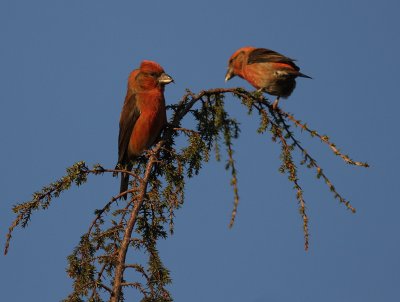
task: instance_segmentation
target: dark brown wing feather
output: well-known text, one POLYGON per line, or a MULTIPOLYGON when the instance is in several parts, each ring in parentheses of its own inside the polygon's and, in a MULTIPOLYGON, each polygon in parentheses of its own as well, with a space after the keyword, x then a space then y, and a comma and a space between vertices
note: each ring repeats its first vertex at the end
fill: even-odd
POLYGON ((131 135, 136 122, 140 114, 137 104, 136 98, 136 94, 134 92, 131 96, 126 98, 121 115, 119 128, 118 147, 118 163, 123 165, 127 164, 129 160, 128 151, 128 147, 131 135))
MULTIPOLYGON (((132 169, 132 164, 129 157, 128 151, 128 147, 130 139, 133 129, 140 114, 140 112, 137 105, 136 94, 127 95, 121 114, 118 141, 118 159, 117 168, 121 169, 125 169, 129 171, 132 169)), ((120 193, 124 192, 128 190, 129 180, 129 174, 122 173, 121 178, 120 193)), ((126 201, 127 195, 122 196, 126 201)))
POLYGON ((284 63, 289 65, 295 69, 297 71, 301 70, 300 69, 294 62, 294 60, 283 55, 279 53, 268 49, 262 48, 257 48, 252 51, 251 51, 249 55, 247 64, 262 63, 266 62, 277 63, 284 63))
MULTIPOLYGON (((121 177, 120 188, 120 193, 122 193, 128 190, 129 184, 129 174, 125 173, 122 173, 121 177)), ((131 171, 133 166, 132 163, 133 162, 128 162, 125 168, 126 170, 131 171)), ((122 198, 126 200, 127 199, 127 195, 124 195, 122 198)))

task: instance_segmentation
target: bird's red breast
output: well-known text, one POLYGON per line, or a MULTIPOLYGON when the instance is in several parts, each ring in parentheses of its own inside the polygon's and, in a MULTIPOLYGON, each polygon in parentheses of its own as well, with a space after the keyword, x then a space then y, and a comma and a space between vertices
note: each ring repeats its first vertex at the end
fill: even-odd
POLYGON ((161 89, 153 89, 151 90, 137 93, 137 104, 140 114, 132 131, 129 142, 128 151, 129 157, 139 156, 145 150, 149 149, 159 135, 159 134, 167 122, 164 97, 161 89))

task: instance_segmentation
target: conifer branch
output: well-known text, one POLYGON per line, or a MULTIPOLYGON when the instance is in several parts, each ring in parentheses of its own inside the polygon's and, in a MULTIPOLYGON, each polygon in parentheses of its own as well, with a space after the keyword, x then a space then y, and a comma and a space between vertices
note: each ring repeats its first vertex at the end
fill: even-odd
POLYGON ((292 114, 285 112, 278 108, 278 113, 287 118, 293 122, 295 126, 300 128, 310 133, 311 137, 316 137, 320 138, 320 140, 328 145, 330 149, 334 152, 334 154, 340 157, 347 163, 351 165, 354 165, 364 167, 369 167, 369 164, 365 162, 356 161, 352 160, 349 156, 344 154, 337 148, 335 144, 331 142, 329 137, 327 135, 323 135, 319 134, 316 130, 312 130, 306 125, 308 124, 303 124, 301 121, 296 119, 293 114, 292 114))
POLYGON ((304 147, 289 127, 295 126, 318 138, 347 163, 356 166, 368 167, 367 163, 354 161, 342 153, 330 140, 328 136, 322 135, 280 108, 276 108, 259 92, 251 93, 241 88, 203 90, 196 94, 188 90, 177 104, 168 106, 173 114, 158 143, 136 161, 132 172, 121 169, 105 169, 97 164, 90 170, 84 162, 79 162, 67 169, 67 175, 34 194, 32 200, 16 205, 13 209, 17 216, 11 224, 6 240, 5 253, 7 253, 13 231, 17 226, 26 227, 34 211, 48 208, 52 200, 74 184, 78 186, 86 182, 89 174, 96 175, 126 173, 131 176, 131 184, 128 190, 114 196, 100 209, 95 211, 95 216, 79 243, 68 258, 69 265, 67 271, 74 280, 73 291, 65 301, 82 301, 87 298, 91 301, 103 301, 99 292, 109 294, 111 302, 119 302, 124 300, 124 291, 129 288, 136 288, 143 296, 143 301, 156 301, 171 302, 172 298, 165 287, 171 282, 169 272, 163 265, 157 247, 157 241, 173 233, 175 212, 182 206, 184 199, 185 179, 197 175, 214 150, 217 161, 221 159, 220 145, 225 145, 227 159, 225 168, 230 171, 234 197, 233 209, 229 225, 231 228, 236 218, 239 200, 238 187, 238 174, 234 157, 234 140, 238 138, 240 130, 239 124, 226 110, 224 101, 227 95, 232 95, 240 100, 250 114, 258 114, 260 119, 258 133, 271 136, 273 142, 280 144, 281 150, 281 164, 279 170, 287 175, 295 190, 300 214, 303 223, 304 243, 306 251, 309 246, 309 237, 308 218, 297 166, 292 155, 295 150, 299 151, 302 157, 300 164, 316 169, 318 178, 322 177, 336 198, 354 213, 355 209, 341 196, 316 161, 304 147), (129 249, 145 251, 148 256, 147 266, 137 263, 125 263, 129 249), (132 282, 124 279, 124 271, 129 268, 134 269, 143 281, 132 282), (181 126, 187 116, 193 118, 196 126, 192 129, 181 126), (177 146, 174 139, 183 134, 187 145, 177 146), (116 202, 123 196, 130 194, 130 199, 126 202, 116 202), (104 216, 111 212, 109 220, 104 216), (164 229, 169 226, 169 233, 164 229))
POLYGON ((156 160, 156 156, 158 152, 163 144, 163 141, 160 141, 153 150, 153 154, 151 155, 147 164, 144 176, 138 191, 139 191, 137 199, 135 201, 135 205, 125 228, 124 236, 120 246, 117 260, 117 264, 115 270, 114 284, 110 301, 113 302, 119 302, 121 293, 123 274, 125 268, 125 264, 126 256, 130 242, 133 229, 136 222, 138 213, 141 208, 144 201, 149 178, 151 171, 156 160))

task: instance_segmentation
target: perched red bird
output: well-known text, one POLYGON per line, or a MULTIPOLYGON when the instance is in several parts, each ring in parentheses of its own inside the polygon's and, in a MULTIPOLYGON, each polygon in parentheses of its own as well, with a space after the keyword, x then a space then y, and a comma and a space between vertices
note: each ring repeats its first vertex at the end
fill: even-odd
MULTIPOLYGON (((131 171, 133 165, 132 161, 153 145, 159 136, 161 131, 167 122, 164 95, 164 86, 169 83, 173 82, 172 77, 165 73, 163 68, 155 62, 146 60, 141 63, 140 68, 133 71, 129 76, 127 92, 120 117, 118 145, 118 160, 117 167, 131 171)), ((120 193, 124 192, 128 190, 129 174, 122 174, 121 180, 120 193)), ((126 194, 123 198, 127 198, 126 194)))
POLYGON ((264 91, 271 95, 278 96, 274 104, 274 109, 277 105, 280 97, 286 98, 291 95, 296 85, 295 79, 298 77, 312 78, 300 72, 300 68, 294 63, 294 60, 274 51, 264 48, 244 47, 237 50, 231 57, 229 61, 228 70, 226 74, 225 81, 229 80, 235 76, 238 76, 248 81, 253 86, 261 91, 264 91))

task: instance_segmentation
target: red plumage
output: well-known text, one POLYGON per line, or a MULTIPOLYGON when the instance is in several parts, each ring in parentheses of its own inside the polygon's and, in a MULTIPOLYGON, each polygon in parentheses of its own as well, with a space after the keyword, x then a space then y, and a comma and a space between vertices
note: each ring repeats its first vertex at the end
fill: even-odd
POLYGON ((237 50, 230 58, 228 68, 225 79, 227 81, 233 77, 238 76, 248 81, 255 88, 276 96, 285 98, 291 95, 296 85, 295 79, 298 77, 312 78, 300 72, 300 68, 294 63, 294 60, 274 51, 264 48, 244 47, 237 50))
MULTIPOLYGON (((128 81, 128 86, 124 104, 120 116, 118 146, 118 160, 117 167, 131 171, 133 165, 132 161, 153 145, 159 136, 167 121, 166 116, 164 93, 164 86, 174 80, 165 73, 163 68, 155 62, 151 61, 143 61, 138 69, 134 70, 130 75, 128 81)), ((129 174, 123 174, 121 178, 121 182, 120 193, 125 192, 128 188, 129 178, 129 174)), ((124 199, 128 198, 125 194, 124 199)))

